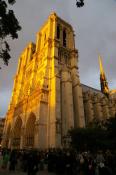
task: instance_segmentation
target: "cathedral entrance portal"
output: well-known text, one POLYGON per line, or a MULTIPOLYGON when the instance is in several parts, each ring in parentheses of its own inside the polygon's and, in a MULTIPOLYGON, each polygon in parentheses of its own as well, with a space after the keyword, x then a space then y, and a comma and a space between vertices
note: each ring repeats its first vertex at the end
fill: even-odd
POLYGON ((34 146, 34 140, 35 130, 35 126, 36 116, 32 113, 31 113, 27 121, 26 126, 25 139, 25 143, 26 149, 28 147, 29 148, 33 148, 34 146))
POLYGON ((9 144, 11 133, 11 125, 9 124, 7 129, 6 136, 5 147, 8 148, 9 148, 9 144))
POLYGON ((20 143, 21 135, 22 121, 20 117, 18 117, 15 123, 12 133, 12 139, 13 137, 12 142, 12 147, 15 148, 20 148, 20 143))

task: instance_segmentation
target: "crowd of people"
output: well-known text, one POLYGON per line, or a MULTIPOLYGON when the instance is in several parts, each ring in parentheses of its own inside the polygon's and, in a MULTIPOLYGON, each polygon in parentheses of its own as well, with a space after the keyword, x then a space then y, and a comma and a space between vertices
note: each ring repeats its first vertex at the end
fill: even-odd
POLYGON ((28 175, 34 175, 39 174, 39 171, 45 171, 52 172, 57 175, 116 175, 116 154, 108 150, 106 151, 102 151, 100 150, 96 152, 89 152, 91 151, 83 152, 78 152, 72 149, 59 149, 39 150, 14 150, 2 149, 4 150, 0 150, 0 166, 2 169, 6 169, 10 171, 21 171, 28 175))

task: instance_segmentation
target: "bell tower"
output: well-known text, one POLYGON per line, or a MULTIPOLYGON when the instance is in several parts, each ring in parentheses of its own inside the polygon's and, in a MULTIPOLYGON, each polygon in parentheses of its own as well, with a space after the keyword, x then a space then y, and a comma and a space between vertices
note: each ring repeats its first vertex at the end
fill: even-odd
POLYGON ((67 132, 70 128, 75 127, 85 127, 84 110, 83 105, 82 88, 80 84, 80 82, 78 70, 78 52, 75 48, 74 32, 72 26, 57 16, 56 13, 52 13, 49 18, 50 25, 51 29, 51 38, 50 36, 51 47, 50 45, 52 55, 51 59, 50 88, 50 98, 49 105, 53 107, 51 108, 50 109, 50 120, 49 124, 50 132, 49 130, 50 140, 51 146, 55 144, 55 145, 59 145, 63 142, 62 138, 67 135, 67 132), (54 142, 53 138, 55 138, 54 142), (54 125, 53 123, 54 120, 54 125))

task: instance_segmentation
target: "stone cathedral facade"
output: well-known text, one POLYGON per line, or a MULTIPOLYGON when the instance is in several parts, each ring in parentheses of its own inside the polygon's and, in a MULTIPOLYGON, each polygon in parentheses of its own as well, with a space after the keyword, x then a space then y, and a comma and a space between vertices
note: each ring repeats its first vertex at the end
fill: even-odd
POLYGON ((56 13, 52 13, 46 22, 37 34, 36 44, 32 43, 29 43, 20 56, 19 61, 18 68, 16 73, 12 95, 8 111, 6 115, 6 118, 3 136, 2 146, 10 148, 38 148, 61 147, 63 143, 63 139, 67 134, 68 130, 73 127, 85 127, 87 123, 91 121, 95 118, 103 119, 112 116, 116 113, 116 101, 114 97, 109 100, 99 91, 81 84, 80 82, 78 68, 78 52, 75 48, 74 32, 72 26, 57 16, 56 13))

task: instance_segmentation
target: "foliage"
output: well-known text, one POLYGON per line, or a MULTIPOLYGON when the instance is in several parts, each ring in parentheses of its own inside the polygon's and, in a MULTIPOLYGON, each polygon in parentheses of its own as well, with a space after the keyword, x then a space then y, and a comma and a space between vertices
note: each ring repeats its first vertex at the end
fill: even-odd
POLYGON ((110 136, 112 137, 116 137, 116 116, 114 117, 108 118, 104 124, 104 127, 107 128, 108 131, 110 136))
POLYGON ((105 124, 104 122, 104 127, 107 129, 109 141, 111 142, 112 146, 112 147, 116 148, 116 116, 114 117, 112 117, 106 120, 105 124))
POLYGON ((77 128, 79 129, 74 129, 70 131, 69 130, 71 137, 72 143, 72 147, 76 148, 78 150, 89 150, 100 149, 104 149, 106 147, 107 143, 105 142, 107 135, 105 130, 98 128, 77 128))
POLYGON ((76 0, 76 6, 79 7, 79 8, 84 6, 84 0, 76 0))
POLYGON ((96 120, 85 128, 81 128, 71 129, 69 132, 69 134, 71 138, 71 146, 77 149, 78 150, 93 150, 91 151, 98 149, 116 149, 116 117, 112 117, 108 119, 107 119, 104 121, 97 121, 96 123, 96 120))
POLYGON ((17 32, 21 30, 21 28, 17 19, 15 16, 14 11, 10 9, 9 10, 9 5, 13 5, 15 2, 15 0, 8 0, 8 2, 7 2, 4 0, 0 0, 0 57, 3 61, 5 65, 8 65, 9 59, 11 58, 9 53, 10 51, 10 47, 7 41, 6 42, 7 36, 9 36, 13 39, 17 39, 18 38, 18 34, 17 32))
POLYGON ((104 121, 97 119, 94 118, 91 122, 87 124, 87 127, 90 128, 103 128, 104 124, 103 126, 104 122, 104 121))

